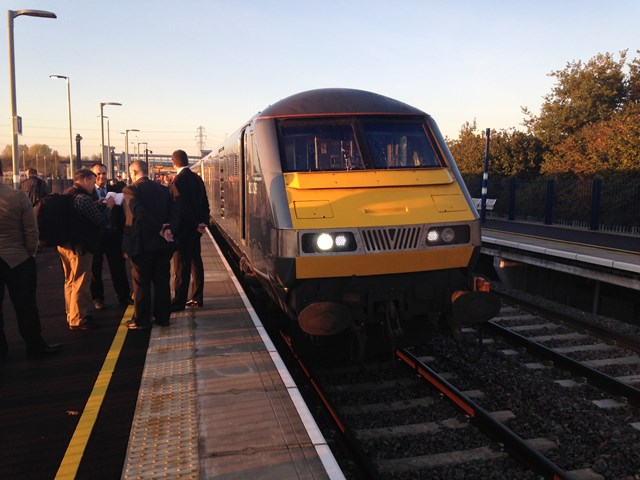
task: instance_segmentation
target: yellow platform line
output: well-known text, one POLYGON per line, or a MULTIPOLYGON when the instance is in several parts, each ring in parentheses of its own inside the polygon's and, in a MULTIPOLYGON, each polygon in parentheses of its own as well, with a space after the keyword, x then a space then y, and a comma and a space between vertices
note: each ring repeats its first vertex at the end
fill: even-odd
POLYGON ((74 479, 76 475, 90 436, 93 429, 100 409, 103 402, 125 340, 128 330, 126 322, 132 319, 134 311, 133 306, 129 306, 125 312, 98 376, 70 442, 60 466, 55 477, 56 480, 74 479))

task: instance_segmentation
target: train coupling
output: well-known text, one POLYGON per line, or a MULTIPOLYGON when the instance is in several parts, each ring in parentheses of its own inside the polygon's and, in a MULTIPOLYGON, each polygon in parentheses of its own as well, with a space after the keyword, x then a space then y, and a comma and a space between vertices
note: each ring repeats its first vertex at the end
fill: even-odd
POLYGON ((499 313, 501 306, 500 298, 490 290, 490 283, 485 279, 481 277, 474 277, 473 282, 473 291, 463 290, 459 290, 454 292, 451 297, 452 309, 453 317, 458 325, 474 325, 487 322, 493 318, 499 313))

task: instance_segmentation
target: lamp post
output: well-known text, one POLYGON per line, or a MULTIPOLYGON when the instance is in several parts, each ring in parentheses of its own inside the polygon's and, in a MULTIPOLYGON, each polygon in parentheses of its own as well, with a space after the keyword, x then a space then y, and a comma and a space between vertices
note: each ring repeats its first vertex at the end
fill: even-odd
MULTIPOLYGON (((107 120, 107 150, 109 157, 109 159, 112 159, 111 153, 110 136, 110 125, 109 116, 104 115, 102 118, 107 120)), ((111 176, 111 171, 110 174, 111 176)))
POLYGON ((140 149, 140 145, 146 145, 144 146, 148 147, 148 142, 138 142, 137 145, 138 154, 138 158, 140 158, 140 154, 141 150, 140 149))
POLYGON ((17 114, 15 74, 14 39, 13 30, 14 18, 22 15, 45 18, 58 18, 53 12, 41 10, 34 10, 24 9, 16 11, 7 10, 8 36, 9 64, 10 90, 12 141, 13 184, 15 189, 19 188, 19 164, 18 141, 18 135, 21 134, 21 121, 17 114))
MULTIPOLYGON (((61 75, 50 75, 50 78, 54 79, 55 78, 62 79, 66 79, 67 93, 68 114, 69 134, 69 144, 70 148, 69 163, 69 171, 72 178, 73 168, 73 146, 72 127, 71 114, 70 91, 70 77, 61 75)), ((81 168, 78 160, 77 165, 77 169, 81 168)))
POLYGON ((125 177, 128 178, 129 166, 130 162, 128 144, 129 146, 128 137, 128 133, 131 132, 140 132, 140 130, 138 129, 126 129, 124 133, 125 135, 125 177))
MULTIPOLYGON (((101 162, 105 165, 104 152, 104 118, 103 109, 105 105, 123 106, 122 104, 117 102, 101 102, 100 105, 101 132, 101 162)), ((111 155, 109 155, 108 163, 106 163, 108 175, 109 173, 109 178, 113 178, 113 167, 112 162, 111 155)))

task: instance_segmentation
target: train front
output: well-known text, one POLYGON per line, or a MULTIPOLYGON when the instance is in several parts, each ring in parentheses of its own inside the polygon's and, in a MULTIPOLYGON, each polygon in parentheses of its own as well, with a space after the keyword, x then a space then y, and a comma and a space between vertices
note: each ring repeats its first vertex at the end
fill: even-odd
POLYGON ((381 327, 389 337, 402 337, 408 322, 423 321, 433 315, 446 318, 454 325, 483 322, 493 317, 499 308, 498 300, 472 277, 470 269, 478 254, 481 241, 477 214, 455 164, 434 121, 421 111, 383 96, 354 90, 333 89, 308 92, 282 101, 262 113, 256 124, 257 138, 278 138, 270 146, 263 141, 260 147, 263 167, 274 172, 270 187, 272 207, 280 212, 275 218, 286 218, 273 243, 277 251, 271 277, 286 297, 287 308, 296 316, 303 331, 311 335, 333 335, 347 328, 381 327), (278 186, 287 194, 280 197, 286 207, 278 205, 278 186), (278 165, 267 163, 277 157, 278 165))

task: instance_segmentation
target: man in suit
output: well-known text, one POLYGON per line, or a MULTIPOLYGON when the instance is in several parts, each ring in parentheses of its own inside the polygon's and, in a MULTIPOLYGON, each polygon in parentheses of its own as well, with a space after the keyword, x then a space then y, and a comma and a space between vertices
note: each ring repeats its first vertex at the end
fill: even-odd
POLYGON ((173 241, 172 226, 178 223, 177 211, 169 190, 148 178, 148 167, 145 162, 137 160, 132 162, 129 169, 133 184, 123 189, 125 214, 125 224, 123 236, 123 250, 130 259, 134 304, 134 316, 127 326, 132 330, 148 330, 151 326, 152 316, 155 317, 155 323, 161 326, 168 326, 170 315, 170 261, 173 249, 173 241), (153 283, 153 312, 151 311, 152 285, 153 283))
POLYGON ((41 335, 41 324, 36 299, 37 273, 35 257, 38 244, 38 228, 32 204, 26 193, 3 184, 3 170, 0 162, 0 363, 6 362, 8 351, 8 344, 3 328, 4 322, 2 306, 6 284, 15 310, 20 333, 26 345, 28 358, 46 357, 57 353, 63 348, 60 344, 48 345, 41 335))
MULTIPOLYGON (((94 253, 91 271, 92 277, 90 286, 93 304, 96 310, 101 310, 105 308, 104 301, 104 287, 102 279, 103 260, 106 256, 114 289, 119 303, 122 308, 126 308, 131 303, 130 288, 126 270, 126 264, 122 252, 122 233, 124 225, 124 210, 117 204, 112 208, 110 224, 100 232, 100 236, 97 248, 94 253)), ((107 184, 107 169, 104 164, 97 162, 92 165, 91 169, 96 176, 95 197, 103 209, 105 204, 107 192, 114 191, 113 187, 107 184)))
POLYGON ((174 298, 171 305, 171 311, 184 310, 185 306, 199 307, 203 305, 204 270, 202 261, 200 240, 209 222, 209 205, 204 183, 200 177, 188 168, 189 163, 187 154, 182 150, 176 150, 172 156, 173 167, 178 171, 170 187, 171 193, 178 207, 180 221, 178 228, 175 232, 176 248, 173 259, 174 271, 174 298), (188 297, 189 291, 190 275, 193 275, 193 286, 190 299, 188 297))

